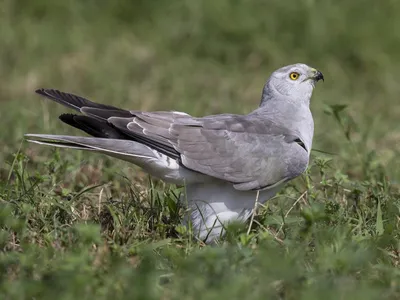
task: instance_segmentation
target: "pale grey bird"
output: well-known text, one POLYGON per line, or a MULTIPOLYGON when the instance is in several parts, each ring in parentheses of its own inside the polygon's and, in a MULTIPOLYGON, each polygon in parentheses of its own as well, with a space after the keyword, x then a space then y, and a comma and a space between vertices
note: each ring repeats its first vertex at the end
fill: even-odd
POLYGON ((37 93, 77 111, 82 114, 62 114, 59 118, 64 122, 88 133, 91 137, 37 134, 25 134, 26 138, 32 142, 60 147, 100 152, 129 162, 141 167, 151 175, 167 182, 185 186, 185 194, 181 196, 188 204, 190 212, 185 222, 191 221, 195 235, 208 243, 215 241, 224 231, 224 225, 232 221, 246 221, 252 213, 258 191, 260 204, 274 196, 285 183, 303 173, 307 168, 312 144, 314 125, 309 106, 312 93, 316 83, 323 78, 323 73, 304 64, 294 64, 279 69, 273 72, 263 88, 260 106, 248 115, 224 114, 201 117, 194 117, 182 112, 168 111, 142 112, 122 109, 107 105, 92 102, 82 97, 52 89, 38 89, 37 93))

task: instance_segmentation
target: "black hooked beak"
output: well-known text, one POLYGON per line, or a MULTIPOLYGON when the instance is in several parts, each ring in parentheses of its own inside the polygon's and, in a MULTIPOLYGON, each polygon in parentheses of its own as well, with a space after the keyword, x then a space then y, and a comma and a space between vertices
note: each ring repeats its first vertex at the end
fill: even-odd
POLYGON ((317 70, 314 77, 316 81, 322 80, 323 81, 324 81, 324 77, 322 73, 323 72, 321 72, 318 70, 317 70))

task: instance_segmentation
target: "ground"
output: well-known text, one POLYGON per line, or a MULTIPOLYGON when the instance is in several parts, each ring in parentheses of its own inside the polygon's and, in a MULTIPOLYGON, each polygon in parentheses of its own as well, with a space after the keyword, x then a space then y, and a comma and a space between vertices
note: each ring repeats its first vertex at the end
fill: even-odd
POLYGON ((105 2, 94 1, 2 0, 0 7, 0 148, 0 237, 1 293, 4 299, 111 299, 366 299, 396 299, 400 298, 399 243, 399 184, 400 48, 400 3, 396 1, 355 0, 315 1, 241 0, 134 1, 120 0, 105 2), (316 126, 310 165, 306 173, 289 184, 273 199, 260 208, 249 232, 249 224, 231 227, 228 235, 218 246, 209 247, 193 239, 188 231, 180 225, 183 210, 177 201, 179 189, 150 178, 138 168, 101 155, 32 145, 23 141, 23 133, 79 134, 77 130, 64 125, 57 118, 66 109, 34 94, 36 88, 55 88, 128 109, 184 111, 197 116, 227 112, 248 113, 259 104, 262 87, 271 72, 281 66, 299 62, 305 63, 324 72, 325 82, 317 85, 311 104, 316 126))

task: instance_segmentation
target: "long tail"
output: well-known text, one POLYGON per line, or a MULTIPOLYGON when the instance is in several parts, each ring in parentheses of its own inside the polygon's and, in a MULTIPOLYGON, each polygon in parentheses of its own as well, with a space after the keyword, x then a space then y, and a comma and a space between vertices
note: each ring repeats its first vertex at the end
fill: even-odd
POLYGON ((182 184, 183 180, 179 172, 180 167, 178 162, 138 142, 127 140, 104 138, 73 136, 57 135, 35 134, 25 134, 27 141, 39 144, 72 149, 93 151, 105 154, 134 164, 142 168, 148 173, 153 176, 161 179, 167 182, 178 184, 182 184))
POLYGON ((57 135, 35 134, 25 134, 27 141, 39 144, 64 148, 68 148, 101 152, 113 156, 127 160, 135 164, 139 162, 138 159, 145 158, 155 158, 154 152, 148 147, 142 144, 133 141, 116 139, 89 137, 73 136, 57 135))

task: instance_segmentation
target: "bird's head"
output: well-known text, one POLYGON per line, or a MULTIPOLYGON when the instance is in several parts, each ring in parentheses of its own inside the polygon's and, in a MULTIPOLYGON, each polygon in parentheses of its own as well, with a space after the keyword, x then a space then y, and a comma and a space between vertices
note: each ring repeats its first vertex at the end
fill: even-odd
POLYGON ((283 67, 273 72, 264 87, 263 94, 263 100, 266 95, 269 98, 279 98, 283 96, 288 99, 296 101, 302 99, 309 101, 316 83, 320 80, 324 80, 323 74, 320 71, 305 64, 299 63, 283 67))

